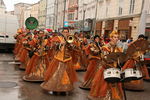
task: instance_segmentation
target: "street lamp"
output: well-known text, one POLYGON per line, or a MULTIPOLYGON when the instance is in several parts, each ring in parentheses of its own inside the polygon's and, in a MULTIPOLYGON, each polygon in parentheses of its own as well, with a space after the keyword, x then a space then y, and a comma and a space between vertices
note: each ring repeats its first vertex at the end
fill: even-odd
POLYGON ((83 24, 82 22, 83 26, 82 29, 83 27, 82 32, 83 34, 84 32, 84 26, 85 18, 85 14, 86 10, 85 7, 87 4, 83 4, 83 24))

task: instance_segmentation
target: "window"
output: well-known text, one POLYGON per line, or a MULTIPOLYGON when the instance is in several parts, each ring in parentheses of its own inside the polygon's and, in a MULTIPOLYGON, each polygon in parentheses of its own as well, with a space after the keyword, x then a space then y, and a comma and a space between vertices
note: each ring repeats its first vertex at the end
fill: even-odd
POLYGON ((123 8, 121 7, 119 7, 119 15, 122 15, 123 8))
POLYGON ((106 18, 108 15, 108 5, 106 8, 106 18))
POLYGON ((70 13, 69 15, 68 13, 68 20, 74 20, 74 13, 70 13))
POLYGON ((123 13, 124 1, 125 0, 119 0, 119 10, 118 15, 122 15, 123 13))
POLYGON ((129 14, 130 14, 134 13, 135 1, 136 0, 130 0, 130 5, 129 14))
POLYGON ((106 18, 108 16, 109 12, 110 5, 110 1, 107 1, 106 4, 106 18))

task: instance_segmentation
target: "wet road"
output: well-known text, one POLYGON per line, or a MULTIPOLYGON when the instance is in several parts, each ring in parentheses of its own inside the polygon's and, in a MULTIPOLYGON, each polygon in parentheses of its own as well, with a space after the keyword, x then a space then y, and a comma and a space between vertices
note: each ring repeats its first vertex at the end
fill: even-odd
MULTIPOLYGON (((79 80, 79 82, 75 84, 75 88, 73 92, 69 95, 65 96, 61 95, 52 95, 47 93, 40 88, 40 83, 33 83, 25 82, 21 79, 25 72, 18 69, 18 65, 13 64, 12 61, 14 61, 13 55, 11 54, 2 54, 1 52, 0 57, 0 100, 88 100, 87 97, 87 96, 89 92, 90 91, 82 90, 79 88, 78 88, 82 79, 84 73, 82 72, 78 72, 79 80)), ((138 92, 126 91, 127 95, 127 100, 150 100, 150 82, 144 82, 145 86, 145 90, 142 92, 138 92)))

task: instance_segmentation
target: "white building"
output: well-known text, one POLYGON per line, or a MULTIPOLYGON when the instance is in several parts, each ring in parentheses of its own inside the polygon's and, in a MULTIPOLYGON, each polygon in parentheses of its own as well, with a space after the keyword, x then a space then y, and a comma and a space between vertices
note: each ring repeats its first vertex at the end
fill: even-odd
MULTIPOLYGON (((25 8, 24 15, 24 22, 25 22, 27 18, 31 16, 31 12, 32 6, 28 7, 26 10, 25 8)), ((24 26, 25 28, 25 25, 24 26)))
POLYGON ((78 22, 79 26, 81 32, 81 30, 84 31, 82 30, 86 31, 91 32, 93 31, 93 28, 95 20, 96 13, 94 12, 96 12, 97 4, 97 0, 79 0, 78 3, 79 8, 78 11, 78 16, 79 24, 78 22), (84 30, 83 28, 84 26, 84 30))
POLYGON ((32 7, 31 10, 31 16, 36 18, 38 20, 39 9, 36 8, 39 8, 39 2, 36 3, 32 4, 31 7, 32 7))
POLYGON ((47 0, 40 0, 39 5, 39 12, 38 16, 39 22, 39 28, 46 28, 46 16, 47 8, 46 10, 47 6, 47 0))
POLYGON ((79 12, 78 17, 79 15, 78 19, 79 18, 78 20, 83 20, 83 16, 85 12, 85 19, 91 18, 92 19, 96 18, 95 17, 96 5, 97 1, 95 0, 79 0, 79 12))
POLYGON ((19 29, 20 28, 24 27, 25 23, 24 20, 25 22, 24 14, 25 10, 29 7, 31 6, 31 4, 23 3, 17 3, 16 5, 15 3, 14 11, 14 15, 17 15, 19 25, 19 29))
POLYGON ((139 30, 139 25, 141 14, 142 9, 144 5, 143 2, 145 0, 99 0, 97 8, 98 7, 96 19, 97 19, 97 23, 96 30, 97 34, 104 35, 104 37, 108 37, 110 33, 114 30, 117 30, 121 35, 122 39, 126 39, 130 37, 137 38, 137 37, 139 30))
POLYGON ((63 28, 64 22, 65 21, 67 21, 67 4, 67 0, 57 0, 57 5, 56 3, 57 7, 56 5, 57 11, 57 18, 56 21, 57 19, 56 24, 57 22, 56 26, 57 24, 57 29, 63 28), (65 9, 63 8, 65 7, 65 9), (65 12, 63 11, 65 10, 65 12), (66 6, 65 6, 65 5, 66 5, 66 6))
POLYGON ((70 28, 72 33, 76 32, 78 29, 77 23, 78 19, 78 1, 80 0, 68 0, 67 5, 68 3, 68 7, 67 11, 68 9, 67 13, 68 25, 70 28))
POLYGON ((55 8, 56 2, 58 0, 47 0, 47 5, 46 18, 46 28, 49 28, 54 30, 55 22, 55 18, 56 20, 55 16, 56 18, 55 13, 56 6, 55 8))
POLYGON ((5 13, 6 9, 6 7, 3 0, 0 0, 0 13, 3 14, 5 13))
MULTIPOLYGON (((144 4, 143 15, 145 10, 146 13, 144 14, 146 14, 145 19, 145 21, 143 16, 143 21, 144 20, 146 24, 144 28, 145 28, 145 35, 149 37, 148 39, 150 42, 150 0, 145 0, 145 6, 144 4)), ((140 18, 142 19, 142 17, 140 18)), ((142 21, 142 20, 141 20, 141 21, 142 21)))
MULTIPOLYGON (((84 27, 85 28, 90 26, 88 22, 87 23, 88 19, 89 19, 93 21, 92 23, 92 27, 91 32, 94 32, 95 29, 95 33, 105 37, 107 38, 109 35, 113 30, 117 30, 121 35, 122 40, 123 39, 126 39, 130 37, 133 37, 135 40, 140 33, 141 35, 141 31, 143 27, 140 26, 142 21, 142 25, 143 25, 143 21, 144 20, 140 21, 141 17, 143 19, 142 14, 143 9, 146 9, 147 14, 148 14, 147 16, 150 16, 150 10, 147 9, 150 9, 150 0, 79 0, 78 7, 79 5, 78 13, 78 17, 80 29, 83 29, 80 27, 84 27), (95 18, 96 20, 96 25, 95 22, 95 18), (83 21, 84 19, 84 23, 83 21)), ((148 17, 147 17, 146 26, 150 28, 150 18, 148 17)), ((149 32, 150 34, 150 29, 149 32)), ((143 31, 142 33, 144 34, 143 31)))

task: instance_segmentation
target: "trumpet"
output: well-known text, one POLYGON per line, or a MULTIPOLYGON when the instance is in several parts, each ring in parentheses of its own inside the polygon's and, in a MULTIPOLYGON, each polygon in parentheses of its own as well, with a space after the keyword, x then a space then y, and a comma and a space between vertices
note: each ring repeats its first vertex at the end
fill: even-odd
POLYGON ((68 37, 67 35, 67 40, 65 40, 69 43, 73 43, 74 41, 74 36, 73 35, 69 35, 68 37))

